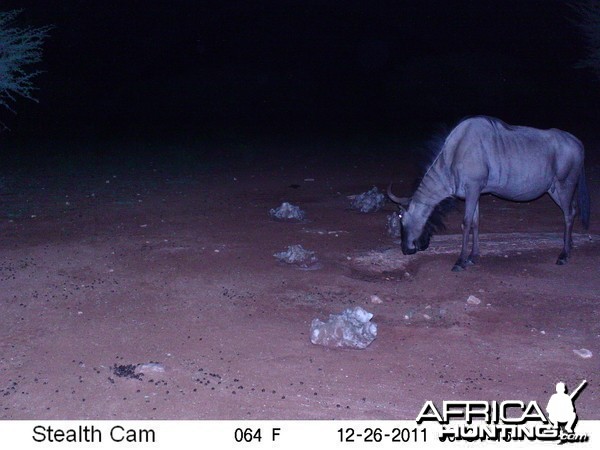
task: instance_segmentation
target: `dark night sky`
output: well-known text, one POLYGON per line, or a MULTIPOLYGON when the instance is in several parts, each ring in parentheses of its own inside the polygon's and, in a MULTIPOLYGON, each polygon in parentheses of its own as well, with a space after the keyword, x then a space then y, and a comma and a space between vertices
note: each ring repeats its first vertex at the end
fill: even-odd
POLYGON ((54 1, 2 1, 2 9, 25 8, 21 23, 36 25, 55 24, 40 67, 46 72, 37 78, 39 105, 22 99, 16 104, 17 117, 3 111, 0 118, 12 129, 12 138, 165 138, 186 134, 206 139, 229 135, 341 135, 351 133, 396 134, 419 132, 439 122, 452 122, 466 115, 483 114, 496 115, 509 122, 546 127, 591 127, 598 116, 599 84, 590 71, 573 67, 585 52, 583 41, 573 22, 576 13, 564 2, 551 0, 405 1, 259 1, 184 1, 72 0, 54 1))

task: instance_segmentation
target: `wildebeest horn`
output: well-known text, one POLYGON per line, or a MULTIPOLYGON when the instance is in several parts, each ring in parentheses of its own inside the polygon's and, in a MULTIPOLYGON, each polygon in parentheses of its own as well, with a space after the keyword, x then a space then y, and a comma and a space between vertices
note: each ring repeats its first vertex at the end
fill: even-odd
POLYGON ((391 182, 388 186, 387 190, 387 194, 391 201, 404 207, 407 207, 410 201, 410 198, 406 197, 398 197, 393 194, 391 190, 392 186, 391 182))

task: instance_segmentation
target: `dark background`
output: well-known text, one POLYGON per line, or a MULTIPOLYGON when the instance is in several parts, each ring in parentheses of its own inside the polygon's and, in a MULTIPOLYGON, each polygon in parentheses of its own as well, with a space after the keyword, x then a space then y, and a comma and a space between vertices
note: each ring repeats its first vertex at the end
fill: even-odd
POLYGON ((12 130, 0 136, 5 142, 126 139, 161 141, 184 138, 203 141, 258 139, 352 139, 358 136, 421 136, 443 123, 450 124, 467 115, 485 114, 497 116, 510 123, 563 128, 577 133, 592 130, 597 122, 600 83, 590 70, 575 68, 578 61, 585 56, 585 42, 575 23, 577 15, 567 2, 551 0, 403 1, 287 1, 177 1, 87 0, 39 1, 2 1, 2 10, 22 8, 21 25, 54 25, 39 68, 46 71, 37 78, 39 104, 21 98, 15 106, 17 116, 1 110, 0 119, 12 130))

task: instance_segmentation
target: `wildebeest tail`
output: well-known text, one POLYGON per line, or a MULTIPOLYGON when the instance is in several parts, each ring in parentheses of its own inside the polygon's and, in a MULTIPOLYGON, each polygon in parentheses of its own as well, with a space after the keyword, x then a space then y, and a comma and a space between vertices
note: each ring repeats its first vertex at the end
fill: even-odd
POLYGON ((589 228, 590 216, 590 198, 586 180, 584 166, 582 165, 577 187, 578 203, 578 207, 583 227, 587 230, 589 228))

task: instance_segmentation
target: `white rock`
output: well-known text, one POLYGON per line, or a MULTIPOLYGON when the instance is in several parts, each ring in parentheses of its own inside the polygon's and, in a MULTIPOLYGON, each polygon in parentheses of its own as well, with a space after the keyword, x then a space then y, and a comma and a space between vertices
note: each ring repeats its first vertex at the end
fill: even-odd
POLYGON ((377 334, 377 324, 370 322, 373 314, 359 307, 345 309, 340 315, 330 315, 328 322, 323 322, 318 319, 314 319, 311 324, 311 343, 332 348, 337 348, 344 347, 349 348, 364 349, 374 340, 377 334))
POLYGON ((288 264, 294 264, 302 268, 308 268, 315 267, 318 262, 318 258, 316 257, 315 252, 304 249, 301 245, 290 245, 287 250, 273 254, 273 256, 279 260, 288 264))
POLYGON ((593 355, 593 353, 589 350, 585 348, 580 348, 582 349, 574 349, 573 351, 574 353, 582 358, 587 359, 591 358, 593 355))
POLYGON ((379 296, 375 295, 371 295, 370 298, 371 303, 378 304, 384 303, 383 302, 383 301, 379 296))
POLYGON ((478 297, 471 295, 470 294, 467 300, 467 303, 473 305, 478 305, 482 302, 481 301, 478 297))
POLYGON ((158 363, 150 362, 151 363, 146 363, 138 365, 137 369, 136 367, 136 372, 140 372, 142 373, 149 372, 165 372, 165 368, 162 364, 158 363))
POLYGON ((364 213, 372 212, 377 211, 384 206, 385 202, 385 195, 379 191, 377 187, 373 187, 370 191, 364 192, 355 196, 352 200, 352 208, 360 211, 364 213))
POLYGON ((287 202, 283 202, 278 208, 274 208, 269 211, 270 216, 277 219, 284 220, 303 220, 305 217, 305 212, 298 207, 287 202))

